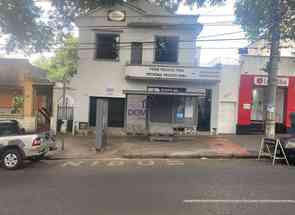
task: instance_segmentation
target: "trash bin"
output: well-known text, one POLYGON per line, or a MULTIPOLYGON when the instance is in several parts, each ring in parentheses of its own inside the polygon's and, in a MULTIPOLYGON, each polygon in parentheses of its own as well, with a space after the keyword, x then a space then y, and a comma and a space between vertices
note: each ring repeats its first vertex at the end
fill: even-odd
POLYGON ((295 139, 294 137, 292 138, 288 138, 287 142, 286 140, 285 148, 286 154, 288 159, 290 163, 294 165, 295 163, 295 139))
POLYGON ((293 112, 290 114, 291 128, 289 129, 289 133, 295 134, 295 112, 293 112))

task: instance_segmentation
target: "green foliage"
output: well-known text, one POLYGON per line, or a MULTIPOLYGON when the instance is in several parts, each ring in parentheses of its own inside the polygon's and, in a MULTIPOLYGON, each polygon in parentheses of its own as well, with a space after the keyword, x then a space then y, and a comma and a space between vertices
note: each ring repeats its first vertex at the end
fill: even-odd
POLYGON ((48 75, 50 80, 56 81, 66 79, 73 76, 77 71, 78 61, 78 39, 74 37, 71 35, 67 35, 65 40, 63 46, 59 48, 55 51, 55 53, 54 57, 50 58, 41 57, 34 62, 35 65, 47 71, 48 71, 48 75))
POLYGON ((0 0, 0 35, 3 34, 9 35, 6 48, 7 52, 14 51, 12 50, 20 49, 27 53, 40 52, 44 50, 48 50, 52 44, 53 40, 53 35, 51 27, 46 23, 40 19, 42 12, 40 8, 36 6, 34 0, 0 0))
POLYGON ((13 101, 11 113, 14 114, 18 114, 22 113, 24 105, 24 97, 22 96, 15 96, 14 98, 13 96, 13 101))
MULTIPOLYGON (((270 29, 272 25, 272 0, 236 0, 236 7, 235 14, 236 12, 237 22, 241 25, 243 29, 247 34, 250 39, 254 40, 263 35, 264 35, 264 38, 269 39, 270 37, 270 29)), ((291 40, 295 38, 295 16, 294 18, 295 13, 294 8, 295 10, 295 1, 291 0, 286 1, 287 4, 282 4, 281 9, 282 7, 282 19, 281 30, 283 39, 291 39, 291 40)))
MULTIPOLYGON (((52 2, 53 10, 49 14, 45 14, 49 17, 45 19, 40 16, 43 12, 36 4, 37 1, 33 0, 0 0, 0 35, 2 34, 9 35, 9 39, 6 46, 7 51, 21 50, 28 54, 49 50, 52 46, 64 40, 65 32, 69 32, 73 26, 73 22, 76 16, 85 14, 94 9, 100 6, 109 6, 121 1, 137 1, 135 0, 48 0, 52 2)), ((175 11, 182 0, 149 0, 155 2, 171 11, 175 11)), ((187 4, 201 6, 206 3, 213 4, 226 1, 227 0, 186 0, 187 4)))

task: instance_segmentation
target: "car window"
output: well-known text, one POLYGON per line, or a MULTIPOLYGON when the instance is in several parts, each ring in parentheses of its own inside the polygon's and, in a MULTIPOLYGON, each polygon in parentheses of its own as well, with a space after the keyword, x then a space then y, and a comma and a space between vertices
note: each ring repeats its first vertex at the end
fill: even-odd
POLYGON ((9 136, 16 135, 18 134, 17 127, 14 123, 0 123, 0 136, 9 136))

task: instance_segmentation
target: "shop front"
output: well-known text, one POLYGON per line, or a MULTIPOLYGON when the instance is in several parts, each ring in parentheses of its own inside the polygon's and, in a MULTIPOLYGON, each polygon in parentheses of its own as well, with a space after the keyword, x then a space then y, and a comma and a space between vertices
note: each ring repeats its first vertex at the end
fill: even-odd
MULTIPOLYGON (((241 75, 240 83, 239 100, 238 122, 237 129, 237 134, 260 133, 264 131, 264 115, 265 103, 267 95, 267 90, 268 77, 259 75, 247 75, 243 74, 245 75, 241 75)), ((295 77, 280 76, 278 79, 278 86, 276 100, 276 128, 277 132, 282 133, 286 133, 291 126, 290 118, 290 114, 295 111, 295 77)))
MULTIPOLYGON (((146 133, 153 135, 171 135, 175 134, 184 135, 196 135, 197 133, 199 118, 198 120, 199 112, 205 108, 200 107, 202 98, 206 97, 207 93, 206 89, 198 89, 193 91, 188 91, 184 88, 153 87, 148 87, 147 90, 138 91, 136 90, 126 90, 125 92, 127 99, 127 128, 129 132, 137 134, 146 133)), ((210 116, 207 123, 210 124, 210 116)))

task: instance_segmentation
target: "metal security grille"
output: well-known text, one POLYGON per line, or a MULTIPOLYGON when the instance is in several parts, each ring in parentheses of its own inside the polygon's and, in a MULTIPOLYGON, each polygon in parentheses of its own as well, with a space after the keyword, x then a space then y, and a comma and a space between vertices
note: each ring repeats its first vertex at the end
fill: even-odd
POLYGON ((68 107, 58 106, 58 110, 57 115, 58 120, 73 120, 74 114, 74 108, 72 107, 66 106, 68 107))

